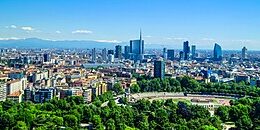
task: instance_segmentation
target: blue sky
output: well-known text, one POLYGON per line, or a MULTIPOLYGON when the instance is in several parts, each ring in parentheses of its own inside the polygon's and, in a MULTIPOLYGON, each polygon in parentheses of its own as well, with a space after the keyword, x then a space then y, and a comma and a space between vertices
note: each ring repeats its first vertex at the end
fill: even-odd
POLYGON ((260 45, 260 0, 40 0, 0 0, 0 40, 9 39, 37 37, 37 38, 57 40, 90 40, 120 42, 127 42, 131 39, 138 38, 140 28, 142 28, 143 33, 146 44, 160 44, 161 46, 181 48, 183 40, 189 40, 191 44, 195 44, 198 48, 205 49, 212 48, 216 41, 226 49, 240 49, 244 46, 256 50, 260 45))

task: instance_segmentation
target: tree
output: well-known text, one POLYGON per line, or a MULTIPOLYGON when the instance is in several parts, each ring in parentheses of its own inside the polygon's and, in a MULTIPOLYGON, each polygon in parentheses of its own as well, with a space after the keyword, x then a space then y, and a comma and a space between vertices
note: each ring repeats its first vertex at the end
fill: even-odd
POLYGON ((136 122, 137 124, 136 125, 139 129, 144 130, 149 130, 149 128, 148 115, 147 117, 144 113, 140 113, 142 114, 138 115, 136 119, 137 119, 136 122))
POLYGON ((124 92, 122 87, 120 83, 115 83, 113 87, 113 91, 117 93, 115 94, 120 94, 124 92))
POLYGON ((78 126, 78 120, 76 116, 74 115, 65 115, 64 118, 64 125, 68 127, 70 127, 77 128, 78 126))
POLYGON ((94 127, 94 128, 99 130, 104 129, 104 127, 101 121, 101 117, 98 115, 94 115, 92 120, 94 127))
POLYGON ((50 117, 51 116, 45 113, 43 113, 38 115, 37 115, 33 122, 33 125, 36 126, 42 126, 40 125, 47 123, 45 122, 49 121, 50 117))
POLYGON ((199 88, 199 83, 195 80, 190 77, 186 76, 185 76, 181 78, 180 82, 182 87, 187 89, 189 91, 194 91, 198 86, 199 88))
POLYGON ((155 111, 155 120, 159 126, 159 129, 164 129, 165 124, 168 124, 169 123, 168 114, 166 110, 162 108, 159 108, 159 109, 155 111))
POLYGON ((212 117, 211 118, 210 116, 209 121, 213 124, 211 125, 218 129, 222 129, 222 125, 221 124, 222 122, 219 117, 215 116, 212 117))
POLYGON ((68 103, 72 103, 73 102, 77 104, 77 105, 85 103, 84 102, 84 100, 82 96, 70 96, 66 98, 66 100, 68 103))
POLYGON ((140 88, 138 84, 134 84, 130 86, 130 89, 131 93, 139 93, 140 92, 140 88))
POLYGON ((215 111, 216 115, 218 115, 223 122, 227 122, 229 119, 229 108, 225 106, 219 106, 221 107, 217 108, 216 113, 215 111))
POLYGON ((140 111, 148 111, 149 110, 151 105, 150 101, 143 99, 139 100, 133 105, 140 111))
POLYGON ((63 118, 62 117, 54 116, 51 118, 51 122, 52 122, 57 125, 60 126, 62 126, 64 121, 63 122, 63 118))
POLYGON ((238 119, 244 115, 248 115, 249 111, 247 106, 241 104, 237 104, 239 105, 232 106, 229 111, 229 115, 230 119, 234 122, 238 121, 236 120, 238 119))
POLYGON ((177 114, 183 118, 188 119, 186 120, 190 120, 192 117, 191 111, 189 111, 188 106, 186 103, 182 102, 178 102, 178 105, 177 114))
POLYGON ((6 100, 6 101, 2 103, 2 107, 3 111, 6 111, 15 105, 14 101, 8 100, 6 100))
POLYGON ((205 125, 203 126, 202 126, 197 130, 219 130, 213 126, 205 125))
POLYGON ((28 129, 26 123, 22 121, 18 121, 16 125, 16 126, 13 127, 13 130, 27 130, 28 129))
POLYGON ((237 127, 240 129, 251 129, 252 125, 252 122, 249 116, 245 115, 244 115, 241 117, 235 122, 237 127))
POLYGON ((0 114, 0 128, 6 129, 7 128, 8 129, 9 127, 9 129, 13 126, 15 122, 14 115, 12 115, 7 112, 3 112, 1 113, 0 114))
POLYGON ((115 125, 115 121, 113 119, 109 119, 106 123, 106 129, 111 130, 115 130, 116 129, 115 125))

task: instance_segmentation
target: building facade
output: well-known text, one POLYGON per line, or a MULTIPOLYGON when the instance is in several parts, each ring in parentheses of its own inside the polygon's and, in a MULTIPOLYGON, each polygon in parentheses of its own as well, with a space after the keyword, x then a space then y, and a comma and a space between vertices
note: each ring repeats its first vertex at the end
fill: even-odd
POLYGON ((222 51, 222 49, 220 45, 216 43, 215 42, 214 51, 213 57, 215 61, 221 61, 223 56, 222 51))
POLYGON ((162 60, 157 60, 155 61, 154 62, 154 76, 155 78, 159 78, 163 79, 165 76, 165 62, 162 60))

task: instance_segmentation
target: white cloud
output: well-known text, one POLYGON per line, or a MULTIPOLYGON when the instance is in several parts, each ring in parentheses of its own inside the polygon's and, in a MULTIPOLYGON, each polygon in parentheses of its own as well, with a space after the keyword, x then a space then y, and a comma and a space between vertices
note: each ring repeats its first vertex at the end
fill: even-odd
POLYGON ((178 38, 173 38, 173 40, 187 40, 189 38, 182 38, 176 37, 178 38))
POLYGON ((15 25, 9 25, 11 26, 6 26, 4 27, 9 28, 16 29, 18 27, 15 25))
POLYGON ((15 25, 11 25, 10 28, 14 28, 14 29, 18 27, 15 25))
POLYGON ((181 41, 188 40, 188 38, 176 37, 168 37, 165 39, 170 40, 181 41))
POLYGON ((73 33, 71 34, 92 34, 93 32, 89 30, 76 30, 71 32, 73 33))
POLYGON ((215 39, 211 38, 202 38, 203 41, 215 41, 215 39))
POLYGON ((35 29, 29 26, 25 26, 21 27, 22 30, 27 31, 31 31, 35 30, 35 29))
POLYGON ((151 38, 153 36, 147 35, 143 37, 147 38, 151 38))
POLYGON ((55 33, 60 34, 62 32, 60 31, 55 31, 55 33))
POLYGON ((244 39, 245 40, 241 39, 243 40, 231 40, 231 42, 237 42, 244 43, 248 43, 252 42, 252 40, 244 39))
POLYGON ((114 43, 123 43, 121 41, 115 40, 94 40, 97 42, 101 42, 114 43))
POLYGON ((11 37, 7 38, 0 38, 0 41, 7 40, 16 40, 25 39, 23 38, 11 37))

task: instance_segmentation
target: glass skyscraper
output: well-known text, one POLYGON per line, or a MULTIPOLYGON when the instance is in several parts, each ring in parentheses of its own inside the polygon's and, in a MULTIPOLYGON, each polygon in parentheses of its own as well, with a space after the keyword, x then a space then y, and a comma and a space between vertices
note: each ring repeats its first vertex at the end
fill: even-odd
POLYGON ((192 55, 192 59, 196 58, 196 46, 194 45, 192 45, 191 53, 192 55))
POLYGON ((155 61, 154 62, 154 76, 155 78, 159 78, 163 79, 165 76, 165 62, 162 60, 157 60, 155 61))
POLYGON ((189 59, 189 55, 190 51, 189 42, 187 41, 186 40, 183 44, 183 50, 184 56, 184 60, 188 60, 189 59))
POLYGON ((102 48, 102 58, 103 62, 106 62, 107 60, 107 51, 105 47, 103 50, 102 48))
POLYGON ((96 49, 94 47, 92 50, 92 62, 96 62, 96 49))
POLYGON ((114 56, 114 50, 108 50, 108 54, 113 54, 114 56))
POLYGON ((130 46, 125 46, 124 49, 124 55, 125 59, 129 59, 130 57, 130 46))
POLYGON ((130 47, 131 59, 136 60, 143 60, 144 54, 144 40, 142 40, 142 35, 140 30, 140 39, 138 40, 130 40, 130 47))
POLYGON ((167 60, 168 56, 167 58, 167 48, 163 48, 163 56, 164 60, 167 60))
POLYGON ((247 58, 246 54, 247 56, 247 49, 248 48, 244 47, 242 49, 242 59, 246 59, 247 58))
POLYGON ((122 59, 122 46, 118 45, 115 47, 115 58, 122 59))
POLYGON ((173 49, 169 49, 168 51, 167 49, 167 58, 168 60, 172 60, 172 62, 175 58, 174 52, 175 53, 173 49))
POLYGON ((214 51, 214 57, 213 57, 215 61, 221 61, 223 56, 222 51, 222 50, 221 46, 216 43, 215 42, 214 51))

